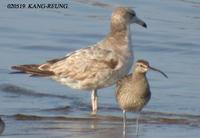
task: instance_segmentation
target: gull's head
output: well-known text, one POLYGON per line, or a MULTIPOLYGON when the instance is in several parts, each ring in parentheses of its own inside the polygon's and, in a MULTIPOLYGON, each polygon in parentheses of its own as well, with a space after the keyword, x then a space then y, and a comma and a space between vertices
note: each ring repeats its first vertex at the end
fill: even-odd
POLYGON ((168 77, 164 72, 160 70, 150 66, 148 61, 140 59, 141 60, 137 60, 137 62, 136 62, 134 71, 138 73, 143 73, 144 74, 149 70, 157 71, 157 72, 161 73, 164 77, 168 78, 168 77))
POLYGON ((111 21, 112 22, 115 24, 122 24, 129 25, 133 23, 139 24, 140 25, 146 28, 147 27, 146 23, 137 17, 135 11, 130 8, 126 7, 118 7, 115 9, 114 10, 112 14, 111 21))

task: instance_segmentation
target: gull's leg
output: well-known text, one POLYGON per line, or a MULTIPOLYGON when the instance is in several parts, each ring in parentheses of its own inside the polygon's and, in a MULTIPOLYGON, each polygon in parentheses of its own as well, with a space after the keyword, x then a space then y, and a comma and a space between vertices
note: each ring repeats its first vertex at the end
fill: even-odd
POLYGON ((139 124, 140 112, 137 113, 136 128, 136 134, 137 138, 138 138, 139 134, 139 124))
POLYGON ((97 97, 97 91, 95 88, 92 92, 91 97, 92 111, 92 115, 96 115, 97 111, 98 104, 97 97))
POLYGON ((123 110, 123 138, 126 138, 126 112, 127 111, 123 110))

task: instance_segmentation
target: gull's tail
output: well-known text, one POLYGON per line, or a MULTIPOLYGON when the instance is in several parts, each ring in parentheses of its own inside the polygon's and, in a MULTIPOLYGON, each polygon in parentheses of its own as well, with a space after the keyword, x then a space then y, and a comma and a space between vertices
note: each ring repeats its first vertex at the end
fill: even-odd
POLYGON ((54 75, 54 72, 46 70, 42 70, 38 68, 42 65, 38 64, 30 64, 28 65, 20 65, 10 67, 14 70, 17 70, 10 73, 12 74, 23 73, 30 74, 32 76, 45 77, 54 75))

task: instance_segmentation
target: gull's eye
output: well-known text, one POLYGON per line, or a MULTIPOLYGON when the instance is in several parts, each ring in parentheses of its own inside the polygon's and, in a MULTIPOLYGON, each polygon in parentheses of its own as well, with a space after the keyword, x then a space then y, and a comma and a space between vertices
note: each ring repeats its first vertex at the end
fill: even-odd
POLYGON ((133 17, 137 15, 135 13, 131 13, 131 14, 133 17))
POLYGON ((131 11, 129 12, 132 17, 136 16, 135 12, 133 11, 131 11))

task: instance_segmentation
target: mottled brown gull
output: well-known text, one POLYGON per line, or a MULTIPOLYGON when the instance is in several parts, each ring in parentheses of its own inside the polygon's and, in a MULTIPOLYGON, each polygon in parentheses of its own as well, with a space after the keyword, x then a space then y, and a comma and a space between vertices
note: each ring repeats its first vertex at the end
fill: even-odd
POLYGON ((36 64, 22 65, 12 66, 12 69, 18 70, 21 73, 27 73, 32 75, 30 76, 38 76, 49 77, 63 84, 75 89, 87 90, 92 91, 91 97, 92 111, 93 114, 96 114, 98 105, 97 100, 97 89, 98 89, 110 86, 116 83, 116 81, 120 79, 128 73, 133 63, 133 57, 132 44, 131 37, 130 24, 136 23, 146 28, 146 24, 140 19, 136 16, 135 11, 129 8, 125 7, 117 7, 113 12, 111 18, 110 32, 107 35, 103 40, 89 47, 78 50, 68 54, 62 58, 50 60, 43 64, 36 64))

